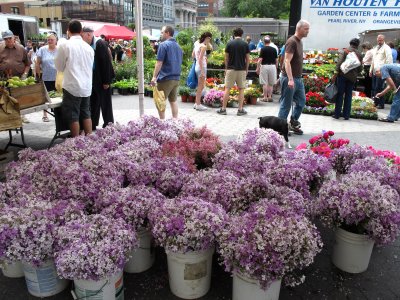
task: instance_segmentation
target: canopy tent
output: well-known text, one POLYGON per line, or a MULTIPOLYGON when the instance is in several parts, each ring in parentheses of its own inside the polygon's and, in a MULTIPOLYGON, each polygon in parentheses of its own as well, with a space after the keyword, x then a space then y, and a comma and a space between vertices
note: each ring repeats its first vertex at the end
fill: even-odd
POLYGON ((136 33, 130 30, 124 26, 115 26, 105 25, 100 28, 95 31, 94 30, 94 35, 97 36, 103 35, 108 39, 117 39, 130 40, 135 37, 136 37, 136 33))

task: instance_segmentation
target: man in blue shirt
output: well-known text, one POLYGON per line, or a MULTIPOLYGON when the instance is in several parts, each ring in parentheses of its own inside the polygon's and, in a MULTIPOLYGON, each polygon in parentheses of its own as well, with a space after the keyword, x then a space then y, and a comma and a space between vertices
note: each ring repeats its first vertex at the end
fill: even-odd
MULTIPOLYGON (((173 118, 177 118, 178 116, 177 94, 179 85, 183 55, 182 50, 173 37, 174 33, 174 29, 170 26, 163 26, 161 32, 161 38, 163 42, 160 44, 157 53, 157 60, 153 74, 153 77, 151 81, 151 85, 155 85, 157 83, 158 90, 163 91, 166 99, 168 98, 171 108, 173 118)), ((161 120, 165 118, 165 112, 158 111, 161 120)))
POLYGON ((394 96, 393 101, 389 115, 385 118, 380 118, 379 121, 384 122, 388 122, 392 123, 397 120, 400 116, 400 88, 399 90, 400 84, 400 64, 387 64, 378 69, 375 72, 375 76, 380 77, 384 80, 386 80, 387 87, 381 92, 376 94, 376 97, 380 98, 384 96, 385 94, 391 90, 393 90, 394 96))

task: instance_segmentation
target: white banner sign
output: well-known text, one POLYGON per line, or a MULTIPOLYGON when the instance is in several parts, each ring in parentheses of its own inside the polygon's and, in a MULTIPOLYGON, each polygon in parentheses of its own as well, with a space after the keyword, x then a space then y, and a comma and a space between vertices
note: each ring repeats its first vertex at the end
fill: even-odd
POLYGON ((325 50, 331 47, 342 48, 348 46, 350 40, 355 37, 360 33, 367 30, 376 30, 383 29, 400 28, 400 0, 303 0, 301 18, 309 21, 311 25, 308 37, 304 39, 304 49, 318 49, 325 50))

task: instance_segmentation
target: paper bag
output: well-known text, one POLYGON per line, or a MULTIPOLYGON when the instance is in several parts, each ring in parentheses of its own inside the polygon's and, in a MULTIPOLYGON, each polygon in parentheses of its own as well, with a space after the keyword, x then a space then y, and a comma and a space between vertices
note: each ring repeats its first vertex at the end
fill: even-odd
POLYGON ((158 90, 157 86, 154 86, 153 89, 153 96, 155 104, 157 108, 160 112, 164 112, 166 108, 166 101, 165 96, 163 91, 158 90))

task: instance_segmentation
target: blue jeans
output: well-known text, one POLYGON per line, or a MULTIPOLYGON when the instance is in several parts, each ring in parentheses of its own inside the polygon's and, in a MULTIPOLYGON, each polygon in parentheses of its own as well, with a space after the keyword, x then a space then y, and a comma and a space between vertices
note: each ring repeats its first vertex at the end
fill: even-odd
POLYGON ((342 106, 343 108, 343 112, 342 116, 346 119, 350 118, 351 107, 352 97, 352 92, 354 87, 354 83, 343 76, 338 76, 337 81, 338 93, 336 99, 334 116, 338 119, 341 115, 342 111, 342 106), (343 101, 343 97, 344 99, 344 104, 343 101))
POLYGON ((380 93, 383 89, 384 80, 381 78, 374 75, 372 77, 372 85, 371 96, 373 97, 378 93, 380 93))
POLYGON ((306 102, 305 92, 303 80, 302 78, 294 78, 294 88, 292 89, 288 87, 288 77, 283 75, 280 79, 281 86, 280 109, 278 115, 279 118, 286 120, 290 111, 293 102, 295 102, 295 106, 292 112, 292 118, 296 120, 299 119, 306 102))
POLYGON ((392 105, 391 106, 390 112, 387 118, 390 120, 394 121, 400 118, 400 91, 398 91, 394 96, 392 105))

